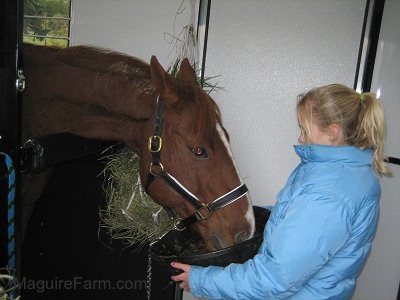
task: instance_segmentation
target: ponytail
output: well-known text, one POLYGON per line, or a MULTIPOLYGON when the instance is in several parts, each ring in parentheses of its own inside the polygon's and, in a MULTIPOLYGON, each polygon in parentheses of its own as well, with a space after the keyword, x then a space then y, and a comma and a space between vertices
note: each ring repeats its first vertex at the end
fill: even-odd
POLYGON ((384 143, 386 136, 386 128, 384 111, 380 102, 373 93, 361 93, 359 97, 361 109, 359 115, 359 120, 353 144, 360 149, 371 148, 374 150, 373 163, 374 169, 380 176, 385 175, 391 175, 391 172, 384 162, 385 158, 384 153, 384 143))

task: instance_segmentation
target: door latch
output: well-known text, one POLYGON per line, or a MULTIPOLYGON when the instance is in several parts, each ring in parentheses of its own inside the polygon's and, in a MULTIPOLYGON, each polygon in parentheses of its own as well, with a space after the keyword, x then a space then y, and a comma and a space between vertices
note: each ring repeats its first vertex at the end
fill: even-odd
POLYGON ((17 71, 16 88, 19 92, 23 92, 25 89, 25 77, 22 69, 18 69, 17 71))

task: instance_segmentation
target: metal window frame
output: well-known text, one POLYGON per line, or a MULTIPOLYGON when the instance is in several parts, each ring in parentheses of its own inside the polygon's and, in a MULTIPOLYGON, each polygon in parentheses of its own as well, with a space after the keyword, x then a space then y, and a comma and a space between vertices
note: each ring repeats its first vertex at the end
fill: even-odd
POLYGON ((198 52, 200 56, 201 62, 201 66, 199 72, 199 76, 201 80, 200 82, 204 82, 205 67, 206 61, 207 44, 208 38, 208 33, 210 14, 211 4, 211 0, 200 0, 199 3, 198 21, 197 28, 197 32, 198 52))

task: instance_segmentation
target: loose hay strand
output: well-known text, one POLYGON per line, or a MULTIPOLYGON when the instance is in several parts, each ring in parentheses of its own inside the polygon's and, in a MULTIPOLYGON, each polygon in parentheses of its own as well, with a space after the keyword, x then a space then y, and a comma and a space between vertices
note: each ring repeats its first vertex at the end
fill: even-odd
POLYGON ((153 201, 145 192, 142 187, 139 174, 139 158, 136 152, 128 148, 124 148, 117 153, 106 157, 108 161, 103 171, 107 179, 105 183, 105 191, 107 202, 106 209, 100 211, 101 222, 101 226, 107 229, 111 238, 121 240, 130 246, 139 243, 139 245, 153 241, 173 227, 173 223, 161 206, 153 201))

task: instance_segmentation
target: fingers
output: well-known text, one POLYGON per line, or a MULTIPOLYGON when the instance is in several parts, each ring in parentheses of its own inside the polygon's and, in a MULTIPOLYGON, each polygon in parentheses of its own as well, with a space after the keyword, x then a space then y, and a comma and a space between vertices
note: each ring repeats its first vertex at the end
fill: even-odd
POLYGON ((177 262, 173 262, 172 261, 171 266, 177 269, 179 269, 183 271, 184 272, 189 272, 190 268, 190 265, 177 262))
POLYGON ((183 289, 188 291, 190 289, 189 282, 189 277, 190 265, 184 264, 178 262, 175 262, 171 263, 171 266, 175 268, 184 271, 178 275, 172 276, 171 277, 172 280, 178 283, 179 283, 179 288, 183 289))
POLYGON ((173 276, 170 276, 172 277, 170 278, 176 282, 188 282, 188 273, 186 272, 182 272, 181 274, 173 276))

